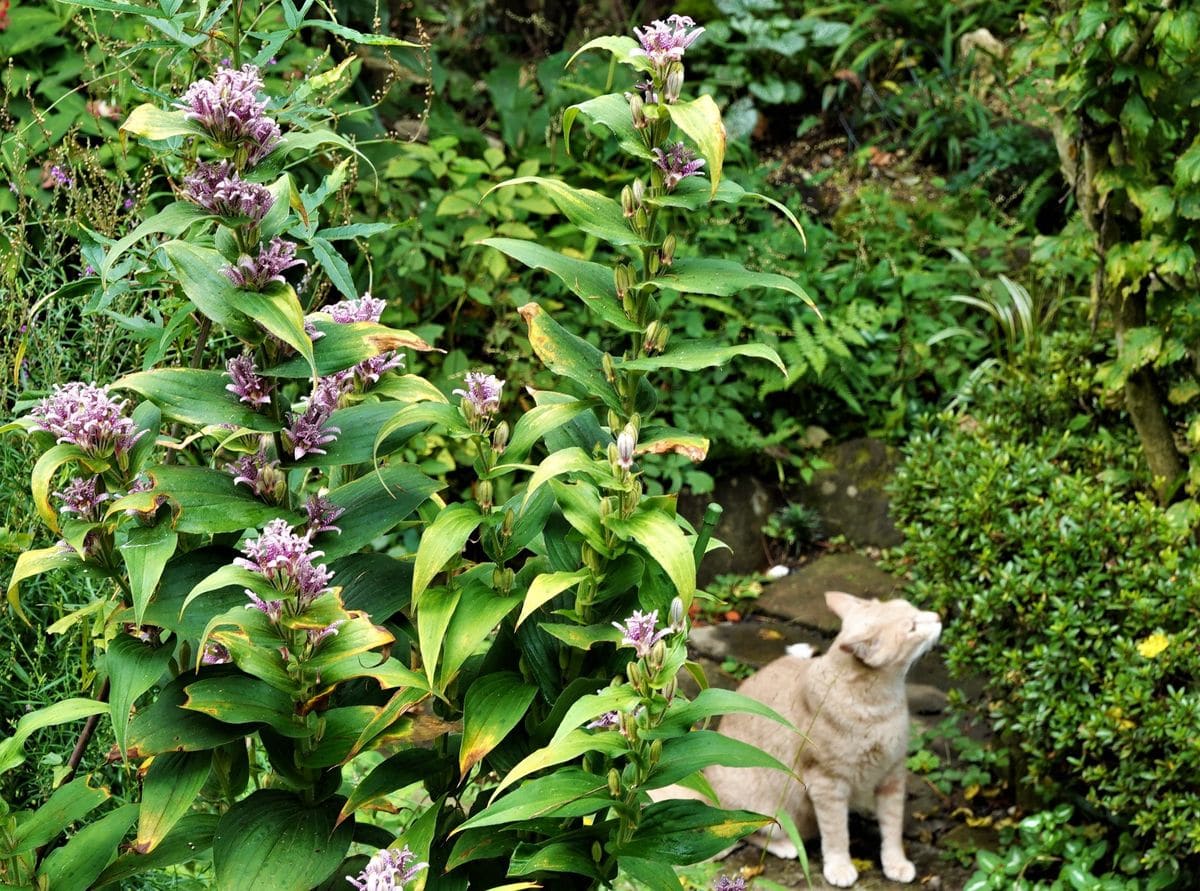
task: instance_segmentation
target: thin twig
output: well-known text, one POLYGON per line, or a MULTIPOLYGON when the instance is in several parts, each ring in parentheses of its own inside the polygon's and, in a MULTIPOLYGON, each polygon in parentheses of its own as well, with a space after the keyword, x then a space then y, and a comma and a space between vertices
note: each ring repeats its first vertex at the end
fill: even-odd
MULTIPOLYGON (((73 779, 87 747, 94 733, 99 721, 100 715, 96 714, 88 717, 77 739, 76 743, 67 763, 68 769, 62 781, 63 786, 73 779)), ((101 702, 106 702, 109 691, 109 679, 105 678, 99 690, 96 699, 101 702)))

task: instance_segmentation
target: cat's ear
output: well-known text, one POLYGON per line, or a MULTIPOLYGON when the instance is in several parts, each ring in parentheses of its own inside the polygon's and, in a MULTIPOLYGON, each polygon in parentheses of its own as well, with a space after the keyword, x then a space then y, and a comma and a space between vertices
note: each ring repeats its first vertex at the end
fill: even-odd
POLYGON ((836 591, 826 591, 825 596, 827 606, 840 618, 845 619, 848 614, 862 608, 868 602, 850 594, 836 591))
POLYGON ((840 641, 840 649, 853 655, 866 665, 873 668, 879 668, 886 660, 879 634, 873 633, 857 638, 840 641))

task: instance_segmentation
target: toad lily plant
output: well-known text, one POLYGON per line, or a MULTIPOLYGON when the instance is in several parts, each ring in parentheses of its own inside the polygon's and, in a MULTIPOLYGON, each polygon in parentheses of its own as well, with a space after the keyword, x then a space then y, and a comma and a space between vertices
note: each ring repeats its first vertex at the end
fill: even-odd
POLYGON ((449 394, 404 368, 406 355, 435 348, 410 332, 382 325, 392 293, 360 294, 333 240, 371 237, 376 223, 322 229, 322 202, 339 187, 340 165, 317 187, 299 191, 288 166, 316 150, 354 150, 342 137, 280 109, 255 66, 221 67, 175 101, 134 109, 123 130, 162 152, 178 175, 177 198, 108 250, 100 276, 132 274, 121 256, 152 240, 141 256, 164 276, 163 298, 182 302, 185 367, 148 367, 105 386, 78 382, 61 386, 13 423, 45 448, 32 474, 33 504, 60 544, 21 555, 8 592, 18 612, 21 582, 47 570, 90 574, 99 598, 79 614, 105 626, 99 673, 88 694, 26 716, 0 748, 0 770, 21 763, 25 738, 42 727, 104 713, 114 760, 142 778, 118 805, 85 775, 59 786, 37 817, 10 817, 0 847, 8 877, 57 889, 117 887, 139 873, 184 863, 219 889, 609 887, 620 873, 655 888, 677 887, 673 866, 710 857, 771 818, 692 801, 650 802, 649 790, 692 779, 709 764, 787 767, 696 723, 736 710, 782 719, 759 704, 708 686, 687 655, 687 617, 713 522, 696 530, 676 513, 675 496, 644 494, 641 464, 668 452, 703 460, 708 440, 655 421, 659 369, 698 370, 740 358, 783 364, 769 348, 755 342, 726 347, 673 338, 670 308, 676 301, 773 287, 809 302, 795 282, 689 251, 687 226, 713 202, 768 201, 723 176, 724 129, 711 96, 687 97, 683 56, 702 30, 679 17, 587 44, 630 69, 628 88, 567 108, 563 130, 586 121, 591 139, 615 139, 636 167, 614 197, 548 178, 522 177, 497 186, 535 185, 584 237, 601 242, 588 261, 529 241, 492 236, 481 243, 556 278, 593 313, 598 340, 568 330, 537 302, 520 308, 532 349, 558 385, 523 396, 482 367, 449 394), (468 497, 455 498, 411 461, 410 441, 432 428, 475 454, 468 497), (312 282, 325 278, 340 294, 328 305, 312 282), (691 700, 678 686, 682 671, 701 681, 691 700), (78 820, 86 827, 52 846, 78 820))

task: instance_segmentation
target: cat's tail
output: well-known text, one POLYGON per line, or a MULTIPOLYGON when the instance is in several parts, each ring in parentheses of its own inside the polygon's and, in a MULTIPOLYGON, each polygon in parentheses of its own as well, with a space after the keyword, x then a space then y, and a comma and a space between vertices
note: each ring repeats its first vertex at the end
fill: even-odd
POLYGON ((786 647, 787 654, 796 658, 806 659, 813 658, 816 654, 814 649, 810 644, 804 643, 795 643, 786 647))

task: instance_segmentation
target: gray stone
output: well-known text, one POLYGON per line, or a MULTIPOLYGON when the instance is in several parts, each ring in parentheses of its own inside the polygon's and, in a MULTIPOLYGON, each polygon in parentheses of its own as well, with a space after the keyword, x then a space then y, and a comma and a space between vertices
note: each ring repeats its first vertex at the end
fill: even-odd
POLYGON ((826 554, 771 584, 755 603, 759 611, 832 634, 840 628, 840 621, 825 605, 824 592, 832 590, 841 591, 862 597, 886 599, 898 594, 902 584, 900 580, 882 570, 870 559, 853 553, 826 554))
POLYGON ((800 500, 819 512, 825 530, 829 535, 843 535, 853 544, 886 547, 898 545, 902 539, 890 517, 886 486, 892 477, 897 461, 896 450, 877 440, 864 438, 853 440, 825 449, 821 455, 831 466, 827 469, 817 472, 800 493, 800 500))
POLYGON ((736 476, 716 480, 713 493, 705 495, 681 494, 678 503, 678 511, 699 530, 707 504, 714 501, 722 506, 723 514, 713 536, 728 545, 731 550, 714 550, 704 557, 698 575, 699 585, 707 585, 718 575, 730 573, 745 574, 757 572, 765 566, 766 558, 762 529, 773 512, 784 504, 781 496, 752 476, 736 476))
POLYGON ((730 623, 694 628, 689 635, 689 645, 693 652, 719 663, 727 658, 758 668, 783 655, 787 646, 796 643, 807 643, 814 646, 818 651, 824 649, 824 638, 807 629, 773 622, 746 621, 738 623, 730 623))
POLYGON ((909 682, 907 686, 907 696, 910 712, 919 715, 939 715, 945 712, 948 704, 948 697, 945 691, 929 684, 915 683, 909 682))

